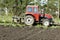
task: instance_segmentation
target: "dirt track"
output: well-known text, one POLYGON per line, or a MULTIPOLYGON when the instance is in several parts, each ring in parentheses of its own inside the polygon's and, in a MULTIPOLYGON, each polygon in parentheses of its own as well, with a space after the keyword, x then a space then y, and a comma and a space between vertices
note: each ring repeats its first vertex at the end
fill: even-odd
POLYGON ((32 27, 31 28, 27 27, 19 28, 20 27, 13 28, 15 27, 10 27, 6 26, 8 27, 0 26, 0 40, 60 40, 60 29, 45 29, 32 27))

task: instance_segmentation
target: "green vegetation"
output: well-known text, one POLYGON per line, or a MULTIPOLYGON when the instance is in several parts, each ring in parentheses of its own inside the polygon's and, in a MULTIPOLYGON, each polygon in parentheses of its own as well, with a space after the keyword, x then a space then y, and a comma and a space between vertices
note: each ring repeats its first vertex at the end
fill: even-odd
MULTIPOLYGON (((13 12, 13 14, 18 15, 22 14, 23 15, 24 12, 25 12, 26 8, 27 5, 39 5, 40 8, 40 10, 41 8, 45 8, 46 7, 46 11, 47 11, 47 13, 49 13, 52 14, 53 16, 56 16, 55 12, 58 11, 58 2, 60 2, 60 0, 59 1, 58 0, 48 0, 48 3, 42 7, 40 3, 41 0, 37 0, 37 2, 35 2, 34 0, 0 0, 0 6, 1 8, 5 8, 5 7, 9 9, 10 12, 13 12), (46 6, 47 6, 47 7, 46 6), (12 11, 13 10, 13 11, 12 11), (17 11, 16 11, 17 10, 17 11)), ((60 3, 59 3, 59 9, 60 9, 60 3)))
POLYGON ((4 16, 0 15, 0 23, 6 23, 4 22, 9 23, 13 22, 12 21, 12 16, 10 15, 2 15, 4 16))

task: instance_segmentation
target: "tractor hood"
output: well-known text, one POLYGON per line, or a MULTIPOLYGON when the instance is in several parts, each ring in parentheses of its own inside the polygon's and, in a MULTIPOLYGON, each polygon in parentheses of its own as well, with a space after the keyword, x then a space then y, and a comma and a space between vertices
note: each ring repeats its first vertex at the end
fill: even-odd
MULTIPOLYGON (((44 17, 49 19, 54 17, 50 14, 45 14, 46 15, 44 17)), ((44 15, 43 13, 42 15, 41 13, 41 17, 44 15)))

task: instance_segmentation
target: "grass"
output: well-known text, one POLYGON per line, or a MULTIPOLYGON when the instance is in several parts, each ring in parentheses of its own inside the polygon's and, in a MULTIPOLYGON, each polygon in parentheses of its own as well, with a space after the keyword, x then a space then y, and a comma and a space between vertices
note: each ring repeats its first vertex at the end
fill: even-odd
POLYGON ((59 22, 60 24, 60 19, 58 18, 54 18, 55 23, 56 22, 59 22))
POLYGON ((13 22, 12 21, 12 16, 10 15, 5 15, 1 16, 0 14, 0 23, 6 23, 4 22, 9 23, 13 22))

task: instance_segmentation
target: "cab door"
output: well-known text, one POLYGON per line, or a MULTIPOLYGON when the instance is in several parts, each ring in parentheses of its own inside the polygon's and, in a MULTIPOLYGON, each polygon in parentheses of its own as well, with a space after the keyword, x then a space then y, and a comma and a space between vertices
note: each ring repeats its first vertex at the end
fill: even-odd
POLYGON ((33 10, 33 14, 37 22, 38 20, 39 22, 39 16, 38 7, 34 7, 33 10))

